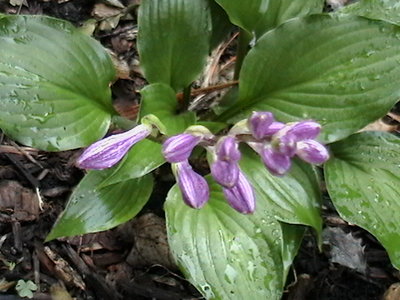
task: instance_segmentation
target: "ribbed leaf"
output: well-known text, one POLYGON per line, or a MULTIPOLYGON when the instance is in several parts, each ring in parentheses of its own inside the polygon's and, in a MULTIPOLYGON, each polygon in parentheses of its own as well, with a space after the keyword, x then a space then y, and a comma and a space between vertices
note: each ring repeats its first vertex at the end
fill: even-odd
POLYGON ((301 1, 285 0, 255 0, 251 1, 231 0, 216 0, 226 11, 230 17, 231 22, 246 30, 251 33, 254 33, 258 39, 262 34, 292 18, 307 15, 313 13, 321 13, 324 2, 323 0, 305 0, 301 1))
POLYGON ((140 6, 138 20, 139 29, 138 46, 141 61, 141 65, 147 79, 150 83, 164 83, 171 86, 176 90, 182 89, 190 84, 198 75, 202 69, 210 47, 211 21, 211 17, 207 0, 143 0, 140 6))
POLYGON ((398 25, 400 25, 400 4, 398 0, 362 0, 355 3, 344 7, 338 12, 343 13, 352 14, 366 17, 371 19, 382 20, 398 25))
POLYGON ((352 16, 315 15, 290 21, 264 35, 246 57, 240 76, 239 99, 238 103, 223 114, 220 119, 231 119, 231 121, 246 117, 253 111, 272 111, 280 121, 293 121, 312 118, 324 124, 323 140, 331 142, 345 137, 385 114, 400 97, 400 28, 386 23, 352 16))
POLYGON ((169 241, 172 253, 188 279, 196 286, 207 299, 280 299, 284 282, 281 252, 282 239, 280 225, 274 217, 265 213, 268 204, 264 201, 259 201, 257 211, 252 215, 242 215, 231 208, 227 203, 220 188, 214 182, 211 186, 212 191, 209 202, 200 210, 191 209, 183 203, 179 189, 175 185, 170 192, 165 206, 169 241))
POLYGON ((49 240, 64 236, 70 236, 106 230, 125 222, 134 217, 142 208, 149 198, 153 187, 153 180, 151 175, 147 175, 139 178, 128 180, 104 187, 97 187, 111 174, 110 170, 90 171, 79 184, 71 196, 64 211, 54 226, 47 238, 49 240))
POLYGON ((266 201, 266 213, 272 214, 281 221, 293 224, 299 224, 312 226, 318 234, 321 234, 322 226, 322 222, 320 214, 320 193, 319 186, 315 172, 310 165, 298 161, 294 162, 291 171, 286 175, 282 177, 278 177, 270 174, 263 164, 260 158, 255 152, 248 148, 241 148, 242 156, 240 164, 242 170, 250 181, 256 193, 257 204, 261 201, 266 201))
POLYGON ((195 124, 195 114, 192 112, 177 113, 178 107, 178 102, 174 90, 170 87, 164 84, 156 83, 147 86, 141 90, 142 98, 140 113, 142 117, 148 114, 152 114, 158 117, 165 126, 167 130, 166 134, 171 135, 183 132, 188 126, 195 124))
POLYGON ((1 16, 0 21, 0 127, 14 139, 24 144, 50 151, 73 149, 88 145, 102 137, 107 132, 113 110, 111 103, 111 96, 109 85, 114 76, 114 68, 108 55, 99 43, 75 29, 72 25, 64 21, 42 16, 1 16))
POLYGON ((400 222, 400 193, 398 188, 400 180, 400 167, 399 163, 400 151, 400 139, 387 133, 365 132, 351 136, 347 139, 332 145, 333 158, 326 164, 325 175, 329 194, 337 210, 344 219, 369 231, 379 240, 386 249, 394 266, 400 269, 400 222))

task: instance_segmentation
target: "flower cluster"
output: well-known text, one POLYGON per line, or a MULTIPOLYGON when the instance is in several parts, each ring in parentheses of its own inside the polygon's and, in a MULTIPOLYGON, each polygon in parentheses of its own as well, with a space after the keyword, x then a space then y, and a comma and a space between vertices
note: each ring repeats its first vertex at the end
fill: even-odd
MULTIPOLYGON (((209 152, 211 159, 210 169, 212 177, 222 188, 225 198, 232 207, 238 211, 245 214, 252 213, 255 208, 255 196, 251 184, 241 170, 239 164, 241 157, 239 142, 245 142, 258 153, 267 169, 274 175, 281 176, 287 173, 291 166, 291 161, 294 155, 309 163, 316 164, 322 164, 329 158, 329 154, 325 146, 315 140, 320 133, 321 127, 317 122, 310 120, 286 124, 275 121, 273 114, 269 112, 254 112, 248 119, 237 123, 225 136, 219 137, 215 136, 206 128, 202 126, 191 126, 183 133, 170 137, 164 142, 162 151, 165 158, 171 164, 184 201, 189 207, 200 208, 209 200, 209 187, 207 181, 199 174, 195 172, 189 162, 192 151, 197 146, 203 147, 209 152)), ((78 167, 88 169, 101 169, 108 168, 118 163, 134 144, 150 135, 153 129, 151 125, 141 124, 126 132, 110 136, 95 143, 86 149, 77 162, 78 167)))
POLYGON ((206 180, 194 171, 190 165, 188 160, 194 147, 198 145, 204 147, 210 152, 213 159, 210 168, 213 179, 222 187, 225 198, 232 207, 242 213, 252 213, 255 208, 255 200, 253 188, 240 168, 239 163, 241 156, 239 149, 239 142, 245 142, 258 153, 267 169, 274 175, 282 176, 290 170, 292 157, 297 156, 308 163, 320 164, 326 161, 329 157, 326 147, 314 139, 320 134, 321 126, 316 122, 310 120, 286 124, 275 121, 273 114, 269 112, 254 112, 247 120, 240 122, 225 136, 219 138, 211 137, 209 133, 202 135, 200 130, 195 134, 187 132, 170 137, 163 145, 163 153, 167 161, 172 163, 178 184, 181 190, 185 203, 194 208, 200 208, 206 203, 209 197, 209 189, 206 180), (210 145, 211 140, 217 141, 210 145))

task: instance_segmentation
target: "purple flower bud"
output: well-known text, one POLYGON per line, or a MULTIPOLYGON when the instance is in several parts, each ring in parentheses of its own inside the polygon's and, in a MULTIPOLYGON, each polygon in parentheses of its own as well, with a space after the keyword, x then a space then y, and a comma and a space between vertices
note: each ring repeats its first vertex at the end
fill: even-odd
POLYGON ((76 164, 79 168, 88 169, 97 169, 99 170, 109 168, 118 163, 134 144, 144 139, 150 134, 152 130, 151 126, 147 125, 141 124, 128 131, 118 134, 112 135, 96 142, 87 148, 78 159, 76 164))
POLYGON ((295 136, 289 132, 287 132, 287 133, 280 137, 274 137, 272 141, 272 145, 275 147, 276 151, 287 156, 292 157, 295 155, 296 149, 297 144, 295 136))
POLYGON ((286 126, 285 124, 281 122, 275 122, 277 121, 273 122, 272 122, 270 126, 264 131, 265 136, 271 136, 275 134, 280 130, 286 126))
POLYGON ((252 186, 242 172, 239 172, 239 175, 237 184, 231 188, 223 188, 224 195, 230 205, 236 210, 241 213, 245 214, 249 214, 254 212, 255 208, 255 198, 252 186))
POLYGON ((216 153, 219 160, 222 160, 228 162, 236 162, 240 160, 241 156, 241 154, 238 148, 238 144, 235 138, 231 136, 228 136, 221 138, 218 142, 216 146, 216 153))
POLYGON ((209 197, 209 187, 207 181, 200 175, 195 172, 190 165, 188 161, 184 161, 176 164, 176 168, 177 178, 178 185, 181 191, 184 202, 189 206, 193 208, 200 208, 208 201, 209 197))
POLYGON ((163 145, 163 154, 166 160, 171 163, 184 161, 188 159, 194 147, 201 141, 201 137, 190 134, 182 133, 184 134, 179 134, 171 137, 166 140, 163 145))
POLYGON ((304 140, 315 139, 319 134, 321 129, 321 125, 320 124, 316 122, 311 120, 309 120, 305 121, 297 122, 288 126, 288 128, 287 133, 293 135, 296 141, 300 141, 304 140))
POLYGON ((288 172, 291 166, 291 160, 289 156, 278 152, 270 146, 268 144, 260 153, 261 157, 265 165, 270 172, 275 175, 279 176, 283 175, 288 172))
POLYGON ((303 160, 309 163, 316 164, 321 164, 325 162, 329 159, 329 154, 325 146, 318 142, 314 140, 303 140, 305 141, 298 142, 297 145, 297 149, 296 154, 303 160))
POLYGON ((273 113, 269 112, 253 112, 251 116, 249 117, 248 121, 248 125, 253 136, 257 139, 262 139, 266 137, 270 126, 274 121, 273 113))
POLYGON ((235 162, 230 162, 219 160, 218 160, 211 165, 211 173, 215 181, 221 185, 227 188, 231 188, 232 187, 237 183, 239 174, 239 167, 237 163, 235 162))

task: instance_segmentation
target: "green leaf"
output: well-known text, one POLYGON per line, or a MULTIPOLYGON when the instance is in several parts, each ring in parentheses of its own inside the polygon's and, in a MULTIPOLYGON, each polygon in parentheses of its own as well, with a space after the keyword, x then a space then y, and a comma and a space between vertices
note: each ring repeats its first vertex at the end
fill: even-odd
POLYGON ((400 178, 400 167, 399 163, 400 151, 400 139, 387 133, 365 132, 351 136, 347 139, 331 145, 333 156, 326 165, 325 176, 329 193, 334 204, 341 216, 347 221, 357 225, 369 231, 380 241, 387 251, 394 266, 400 269, 400 225, 398 221, 400 217, 400 193, 398 189, 400 178))
POLYGON ((305 0, 301 1, 285 0, 255 0, 251 1, 233 0, 216 0, 226 11, 230 17, 231 22, 246 30, 250 33, 254 33, 258 39, 262 34, 292 18, 307 15, 314 13, 321 13, 325 2, 321 0, 305 0))
POLYGON ((93 39, 81 33, 70 24, 64 21, 42 16, 1 16, 0 21, 0 126, 9 136, 23 144, 50 151, 73 149, 88 145, 104 136, 109 127, 111 116, 114 112, 111 102, 111 93, 108 85, 114 76, 114 68, 108 55, 101 45, 93 39))
POLYGON ((270 213, 280 220, 287 223, 307 225, 312 226, 320 236, 322 228, 322 222, 320 214, 320 193, 318 181, 315 172, 310 165, 297 160, 293 162, 292 168, 288 174, 282 177, 272 175, 264 166, 260 158, 254 151, 247 147, 241 148, 242 156, 240 163, 241 168, 251 183, 255 191, 258 205, 260 199, 267 202, 265 214, 270 213))
POLYGON ((228 35, 234 28, 234 26, 229 20, 229 18, 225 11, 213 0, 208 0, 209 5, 210 7, 212 27, 212 31, 210 43, 210 50, 212 50, 218 46, 228 35))
POLYGON ((169 193, 165 207, 167 220, 168 237, 172 253, 185 275, 199 290, 208 299, 280 299, 284 282, 281 252, 281 244, 282 240, 280 224, 271 214, 264 214, 268 208, 266 201, 258 201, 258 207, 254 215, 244 215, 237 212, 228 205, 219 186, 212 182, 210 200, 202 209, 197 210, 190 208, 184 204, 178 186, 174 186, 169 193))
POLYGON ((153 180, 151 174, 135 179, 131 179, 121 182, 103 187, 97 186, 101 183, 109 176, 112 171, 107 170, 89 172, 78 185, 71 196, 64 211, 54 226, 52 230, 46 239, 48 241, 60 237, 77 235, 107 230, 127 221, 135 216, 142 208, 148 200, 152 191, 153 185, 153 180))
POLYGON ((166 126, 168 135, 180 133, 186 129, 189 126, 195 124, 195 114, 192 112, 177 113, 178 105, 177 99, 174 90, 166 84, 156 83, 147 86, 141 90, 142 100, 140 112, 140 116, 144 116, 148 114, 152 114, 158 117, 162 123, 166 126))
POLYGON ((165 161, 161 151, 162 145, 155 142, 148 140, 143 140, 130 149, 122 162, 115 166, 111 169, 110 174, 100 185, 102 187, 131 179, 142 177, 162 165, 165 161))
POLYGON ((228 127, 228 125, 227 124, 222 122, 204 121, 199 121, 195 123, 197 124, 195 125, 200 125, 205 127, 209 129, 211 132, 215 134, 228 127))
POLYGON ((207 0, 145 0, 140 4, 138 19, 139 30, 138 43, 138 48, 142 67, 147 80, 151 83, 163 83, 172 86, 176 91, 186 87, 197 77, 202 69, 210 47, 211 23, 211 17, 207 0))
POLYGON ((31 280, 25 281, 21 279, 19 279, 15 288, 19 296, 22 297, 33 298, 33 291, 36 291, 37 289, 37 285, 32 281, 31 280))
POLYGON ((343 7, 339 12, 341 13, 352 14, 378 20, 383 20, 400 26, 400 4, 398 0, 362 0, 356 3, 343 7))
POLYGON ((239 99, 236 105, 221 115, 220 120, 239 120, 246 117, 253 111, 272 111, 280 121, 295 121, 312 118, 324 125, 322 139, 329 142, 341 139, 349 135, 385 114, 400 97, 400 28, 389 24, 352 16, 316 15, 290 21, 264 35, 258 42, 245 59, 240 76, 239 99))
POLYGON ((294 259, 297 254, 302 242, 304 234, 307 228, 303 226, 296 225, 280 222, 282 230, 283 241, 282 244, 282 256, 284 268, 284 278, 286 278, 294 259))

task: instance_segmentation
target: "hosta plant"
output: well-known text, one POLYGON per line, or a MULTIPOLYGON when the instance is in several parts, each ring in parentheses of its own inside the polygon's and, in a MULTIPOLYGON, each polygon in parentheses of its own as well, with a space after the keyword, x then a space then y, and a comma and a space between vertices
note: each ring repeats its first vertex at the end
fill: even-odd
POLYGON ((63 213, 48 236, 47 240, 109 229, 133 218, 151 197, 154 181, 153 171, 168 162, 177 182, 167 194, 165 207, 169 244, 176 262, 186 276, 207 299, 280 299, 291 264, 301 243, 306 225, 313 229, 319 241, 323 223, 320 212, 322 179, 337 210, 344 219, 365 229, 374 235, 386 249, 394 266, 400 268, 400 216, 398 184, 400 175, 399 154, 400 140, 396 135, 380 132, 359 132, 363 127, 385 115, 400 97, 400 27, 397 1, 361 1, 330 14, 322 13, 324 3, 320 0, 291 1, 287 0, 142 0, 138 14, 139 35, 137 43, 141 67, 149 84, 141 90, 140 113, 137 122, 122 132, 107 134, 111 123, 118 118, 111 101, 110 84, 114 79, 114 68, 107 53, 100 44, 64 21, 42 16, 0 16, 0 126, 3 132, 20 143, 48 151, 86 148, 75 164, 88 172, 71 195, 63 213), (239 83, 220 105, 200 114, 189 109, 191 83, 199 78, 211 49, 232 31, 239 31, 235 75, 239 83))

